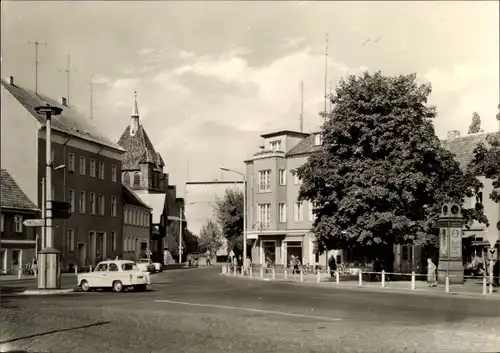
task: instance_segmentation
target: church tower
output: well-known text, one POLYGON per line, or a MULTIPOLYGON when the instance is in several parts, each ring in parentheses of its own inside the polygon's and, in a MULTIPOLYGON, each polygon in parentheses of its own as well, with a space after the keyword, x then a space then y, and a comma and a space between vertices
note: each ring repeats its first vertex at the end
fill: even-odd
POLYGON ((137 93, 135 90, 134 95, 134 103, 133 110, 130 121, 130 136, 135 136, 139 128, 139 116, 137 100, 137 93))

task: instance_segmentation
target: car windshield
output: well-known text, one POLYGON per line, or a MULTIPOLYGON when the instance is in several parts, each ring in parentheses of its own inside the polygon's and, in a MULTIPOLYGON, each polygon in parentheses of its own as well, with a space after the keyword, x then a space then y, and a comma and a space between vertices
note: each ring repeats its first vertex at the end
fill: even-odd
POLYGON ((126 263, 122 264, 122 270, 125 271, 137 271, 138 269, 138 267, 133 263, 126 263))

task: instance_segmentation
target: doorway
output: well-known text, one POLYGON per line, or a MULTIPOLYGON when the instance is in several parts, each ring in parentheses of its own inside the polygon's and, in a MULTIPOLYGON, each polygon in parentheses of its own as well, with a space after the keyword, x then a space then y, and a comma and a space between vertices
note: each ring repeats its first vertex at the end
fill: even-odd
POLYGON ((261 255, 261 263, 264 264, 268 258, 270 260, 274 265, 276 261, 276 241, 274 240, 262 240, 261 243, 262 250, 261 255))
POLYGON ((79 267, 83 267, 86 266, 86 244, 84 243, 78 243, 77 246, 78 265, 79 267))
POLYGON ((22 265, 21 262, 21 258, 22 254, 21 250, 15 249, 13 250, 12 251, 11 266, 11 270, 13 273, 17 273, 19 269, 22 265))
POLYGON ((291 256, 293 255, 294 257, 299 259, 302 265, 304 263, 302 247, 302 242, 300 241, 292 241, 290 242, 286 242, 287 266, 288 265, 289 265, 291 261, 291 256))

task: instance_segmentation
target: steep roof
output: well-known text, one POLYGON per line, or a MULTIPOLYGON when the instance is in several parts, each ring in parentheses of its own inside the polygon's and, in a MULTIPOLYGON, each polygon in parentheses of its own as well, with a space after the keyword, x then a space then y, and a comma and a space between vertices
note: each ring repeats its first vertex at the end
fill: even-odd
POLYGON ((287 157, 290 156, 313 153, 317 152, 321 150, 321 145, 315 145, 315 134, 313 133, 314 134, 310 134, 299 142, 293 147, 292 147, 286 155, 287 157))
POLYGON ((122 185, 122 190, 124 203, 126 203, 142 207, 147 208, 152 211, 152 208, 148 205, 131 189, 127 186, 123 184, 122 185))
POLYGON ((143 126, 140 124, 138 130, 134 136, 131 136, 130 131, 130 124, 125 130, 117 143, 127 151, 123 157, 122 170, 133 170, 140 169, 140 164, 145 163, 151 163, 157 168, 161 168, 165 165, 159 153, 156 152, 143 126))
POLYGON ((1 191, 0 198, 1 196, 0 203, 2 208, 10 208, 26 210, 33 211, 39 211, 38 207, 30 200, 18 185, 6 169, 1 169, 0 186, 1 191))
POLYGON ((269 133, 263 134, 260 136, 263 138, 270 138, 278 136, 285 135, 295 137, 305 137, 309 134, 307 133, 300 132, 289 130, 280 130, 282 131, 277 131, 269 133))
POLYGON ((474 156, 473 152, 477 145, 482 142, 488 145, 487 140, 490 136, 499 135, 500 133, 496 132, 497 133, 489 133, 473 134, 461 137, 454 138, 452 139, 442 140, 442 144, 444 148, 445 148, 455 155, 455 159, 459 162, 462 169, 465 169, 472 160, 474 156))
POLYGON ((43 126, 45 126, 45 118, 36 113, 34 108, 38 106, 49 104, 63 109, 62 114, 52 117, 52 129, 64 133, 110 148, 117 151, 124 152, 124 150, 114 141, 91 119, 76 107, 68 105, 63 105, 59 102, 29 89, 21 87, 17 84, 11 84, 3 79, 1 79, 2 86, 43 126))

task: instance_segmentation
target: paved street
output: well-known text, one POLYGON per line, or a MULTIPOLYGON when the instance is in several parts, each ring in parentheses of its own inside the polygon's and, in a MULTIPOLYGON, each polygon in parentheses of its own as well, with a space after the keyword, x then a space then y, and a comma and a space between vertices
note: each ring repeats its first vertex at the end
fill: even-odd
MULTIPOLYGON (((359 289, 335 288, 249 280, 219 276, 220 268, 167 271, 154 276, 152 289, 144 293, 123 293, 101 292, 79 293, 63 296, 10 296, 13 287, 26 285, 9 281, 1 284, 2 288, 2 349, 19 349, 29 352, 257 352, 490 352, 500 351, 500 303, 496 300, 470 299, 451 296, 439 296, 365 292, 359 289)), ((69 286, 74 279, 69 278, 64 280, 69 286)))

